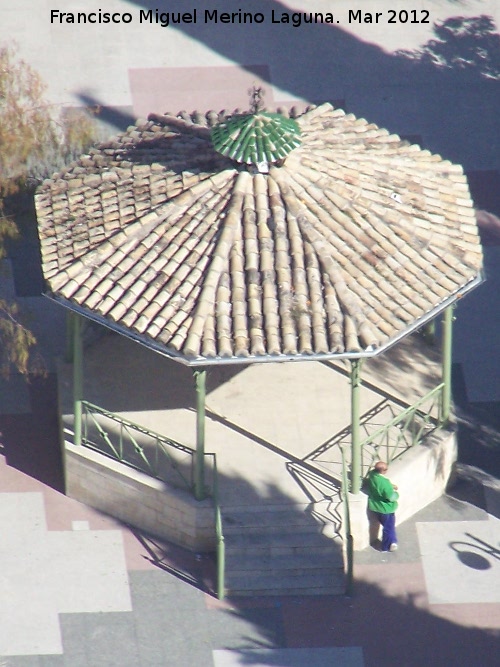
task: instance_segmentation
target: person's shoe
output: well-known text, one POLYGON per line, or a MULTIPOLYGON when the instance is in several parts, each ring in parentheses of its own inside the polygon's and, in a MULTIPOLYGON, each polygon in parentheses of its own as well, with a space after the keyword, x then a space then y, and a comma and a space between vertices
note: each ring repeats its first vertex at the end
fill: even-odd
POLYGON ((391 552, 395 552, 398 548, 398 544, 396 543, 391 543, 389 551, 391 552))

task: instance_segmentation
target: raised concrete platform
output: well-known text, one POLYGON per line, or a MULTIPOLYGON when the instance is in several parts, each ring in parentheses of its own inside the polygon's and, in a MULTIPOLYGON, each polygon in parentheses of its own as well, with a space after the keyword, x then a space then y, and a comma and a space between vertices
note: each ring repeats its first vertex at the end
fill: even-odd
POLYGON ((215 549, 215 522, 213 505, 211 500, 196 501, 190 492, 176 488, 86 447, 77 447, 66 440, 64 444, 66 491, 67 495, 139 529, 195 551, 210 551, 215 549))
MULTIPOLYGON (((396 518, 397 526, 407 520, 445 493, 449 481, 453 474, 454 465, 457 458, 457 445, 455 432, 438 431, 430 436, 427 441, 408 450, 391 464, 387 476, 397 485, 400 496, 396 518)), ((355 551, 363 550, 379 537, 380 527, 378 523, 371 521, 367 506, 367 496, 362 493, 357 495, 350 495, 351 526, 355 551)))

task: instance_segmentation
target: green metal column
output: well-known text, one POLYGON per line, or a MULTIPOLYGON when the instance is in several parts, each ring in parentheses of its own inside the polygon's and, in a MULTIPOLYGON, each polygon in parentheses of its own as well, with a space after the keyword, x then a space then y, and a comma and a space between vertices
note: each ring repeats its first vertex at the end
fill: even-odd
POLYGON ((452 357, 452 336, 453 314, 454 306, 449 306, 444 312, 444 316, 442 322, 443 326, 442 335, 442 379, 443 385, 441 412, 441 421, 444 426, 449 422, 451 410, 451 379, 452 357))
POLYGON ((355 494, 359 493, 361 488, 361 480, 362 472, 361 467, 360 408, 361 369, 362 364, 362 360, 353 360, 351 363, 351 372, 350 376, 351 386, 351 492, 355 494))
POLYGON ((80 446, 82 441, 82 410, 83 388, 83 352, 82 329, 82 320, 80 316, 76 315, 72 315, 73 321, 72 327, 73 331, 73 390, 74 412, 74 444, 80 446))
POLYGON ((204 468, 205 462, 205 407, 206 385, 206 370, 195 370, 194 374, 196 386, 196 414, 197 418, 196 425, 196 446, 194 474, 194 495, 197 500, 203 500, 205 497, 205 472, 204 468))

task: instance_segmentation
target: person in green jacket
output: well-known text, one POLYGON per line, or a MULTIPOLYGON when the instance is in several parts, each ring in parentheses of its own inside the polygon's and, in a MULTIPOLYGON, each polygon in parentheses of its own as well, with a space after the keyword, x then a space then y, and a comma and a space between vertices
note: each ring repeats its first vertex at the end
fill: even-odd
POLYGON ((389 466, 384 461, 378 461, 368 475, 368 509, 373 512, 381 525, 383 530, 381 547, 382 551, 396 551, 398 547, 395 525, 395 512, 398 505, 397 501, 399 497, 396 485, 392 484, 386 475, 389 466))

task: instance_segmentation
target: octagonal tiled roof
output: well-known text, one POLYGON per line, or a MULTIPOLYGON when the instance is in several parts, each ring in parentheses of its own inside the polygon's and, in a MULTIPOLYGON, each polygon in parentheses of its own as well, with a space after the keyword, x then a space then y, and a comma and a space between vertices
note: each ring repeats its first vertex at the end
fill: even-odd
POLYGON ((217 113, 151 116, 115 139, 101 145, 39 187, 36 198, 44 275, 53 298, 167 354, 194 363, 328 356, 370 354, 394 342, 478 282, 483 261, 473 206, 463 169, 366 121, 325 104, 297 116, 301 143, 282 161, 261 172, 252 166, 235 163, 213 150, 209 129, 224 118, 217 113))

